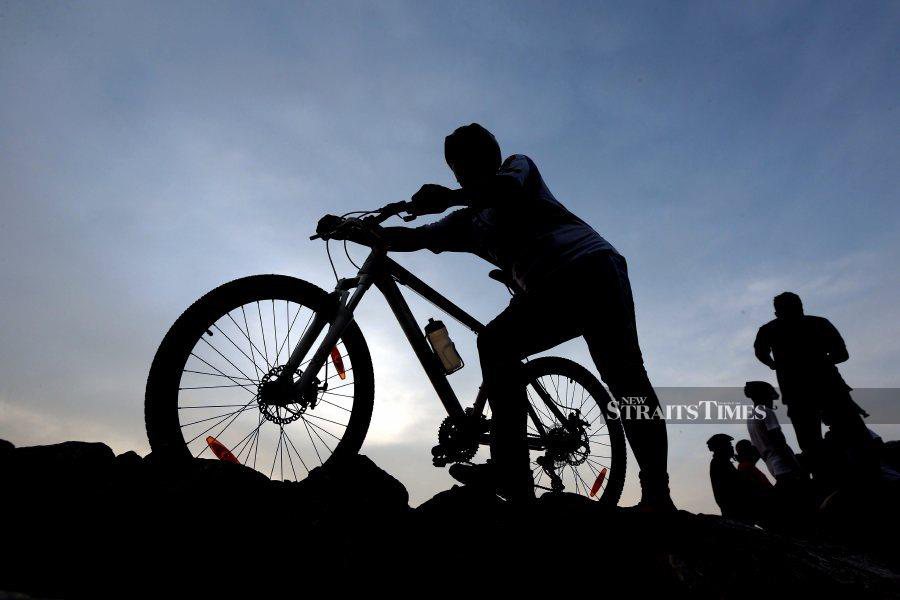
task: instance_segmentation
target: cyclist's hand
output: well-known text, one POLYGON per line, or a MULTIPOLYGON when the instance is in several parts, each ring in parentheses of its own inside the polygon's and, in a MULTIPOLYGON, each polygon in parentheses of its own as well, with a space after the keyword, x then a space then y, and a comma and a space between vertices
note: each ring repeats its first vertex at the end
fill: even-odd
POLYGON ((347 240, 373 248, 384 245, 384 231, 382 227, 376 224, 370 224, 363 226, 356 224, 348 227, 342 228, 338 231, 335 239, 347 240))
POLYGON ((443 212, 452 205, 454 197, 453 191, 443 186, 435 184, 425 184, 412 197, 407 210, 410 214, 417 215, 435 214, 443 212))
POLYGON ((326 215, 318 221, 316 229, 317 234, 324 237, 334 237, 328 234, 332 234, 344 220, 340 217, 333 215, 326 215))

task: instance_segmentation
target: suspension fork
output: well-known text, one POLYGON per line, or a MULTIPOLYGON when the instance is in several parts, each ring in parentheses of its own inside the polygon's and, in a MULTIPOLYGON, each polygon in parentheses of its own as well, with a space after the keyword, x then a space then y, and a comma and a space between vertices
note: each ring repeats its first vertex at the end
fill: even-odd
POLYGON ((291 383, 295 392, 301 394, 311 386, 316 375, 325 363, 331 351, 335 347, 349 324, 353 321, 355 309, 368 289, 373 285, 373 274, 363 273, 372 257, 362 267, 359 277, 339 280, 334 291, 329 296, 326 309, 316 313, 310 326, 298 342, 284 366, 282 376, 291 377, 298 369, 320 334, 328 324, 328 329, 322 341, 309 360, 307 366, 298 381, 291 383), (354 287, 356 288, 352 295, 348 291, 354 287))

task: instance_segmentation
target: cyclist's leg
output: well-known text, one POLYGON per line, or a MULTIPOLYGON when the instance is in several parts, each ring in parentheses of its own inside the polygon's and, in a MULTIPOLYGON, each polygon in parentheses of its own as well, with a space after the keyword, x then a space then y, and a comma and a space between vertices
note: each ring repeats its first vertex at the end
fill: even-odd
POLYGON ((670 502, 667 469, 667 432, 659 401, 645 369, 637 333, 633 299, 624 258, 607 253, 594 260, 597 308, 584 333, 591 355, 602 378, 621 406, 623 398, 641 398, 640 403, 650 418, 622 418, 625 432, 640 469, 640 478, 642 489, 642 504, 666 505, 670 502))
POLYGON ((488 324, 478 337, 478 347, 484 383, 492 410, 491 453, 502 486, 511 490, 512 494, 533 496, 533 483, 531 479, 529 452, 526 439, 527 401, 521 361, 522 357, 547 349, 574 337, 578 334, 576 325, 570 322, 571 311, 561 310, 550 296, 531 296, 524 294, 516 297, 504 311, 488 324))

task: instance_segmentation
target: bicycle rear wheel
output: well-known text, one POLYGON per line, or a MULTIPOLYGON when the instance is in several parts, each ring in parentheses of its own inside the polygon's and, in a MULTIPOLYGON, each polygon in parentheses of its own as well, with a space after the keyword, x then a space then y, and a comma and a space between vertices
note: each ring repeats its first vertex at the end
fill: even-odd
POLYGON ((566 491, 582 495, 609 506, 615 506, 620 499, 624 484, 627 459, 623 426, 618 419, 612 419, 608 408, 611 398, 600 382, 585 368, 570 360, 556 357, 542 357, 528 362, 525 366, 528 384, 526 391, 531 408, 528 425, 528 435, 542 438, 548 450, 531 452, 533 475, 537 487, 551 487, 551 479, 544 467, 548 466, 556 475, 566 491), (547 403, 551 402, 564 419, 577 417, 583 421, 579 435, 574 437, 547 403), (539 393, 538 385, 547 393, 539 393))
MULTIPOLYGON (((367 432, 372 413, 374 386, 371 359, 364 339, 356 323, 349 324, 330 357, 316 375, 315 387, 289 401, 271 402, 263 391, 265 384, 281 374, 282 366, 317 312, 328 311, 330 298, 323 290, 305 281, 281 275, 257 275, 228 282, 205 295, 184 312, 167 333, 154 358, 147 381, 145 404, 145 421, 152 452, 177 457, 218 458, 250 466, 272 478, 302 480, 311 469, 342 453, 358 453, 367 432)), ((306 363, 292 377, 297 381, 306 363)))

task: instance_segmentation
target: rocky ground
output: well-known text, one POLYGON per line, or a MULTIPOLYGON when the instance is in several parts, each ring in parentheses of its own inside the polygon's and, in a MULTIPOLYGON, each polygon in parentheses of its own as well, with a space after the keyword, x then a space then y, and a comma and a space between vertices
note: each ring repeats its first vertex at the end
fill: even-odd
POLYGON ((412 591, 421 595, 542 593, 701 598, 819 597, 900 598, 900 558, 895 551, 898 530, 895 506, 873 508, 836 521, 821 520, 793 534, 768 532, 714 516, 689 514, 650 515, 602 509, 578 496, 546 494, 528 510, 516 510, 490 496, 456 487, 411 510, 405 487, 362 455, 321 467, 300 483, 275 482, 250 469, 214 459, 168 464, 130 452, 117 456, 104 444, 76 442, 20 449, 0 440, 0 588, 9 597, 55 598, 60 597, 303 597, 307 595, 412 591))

